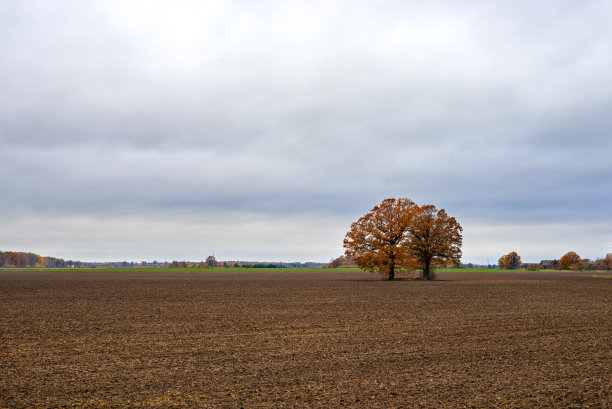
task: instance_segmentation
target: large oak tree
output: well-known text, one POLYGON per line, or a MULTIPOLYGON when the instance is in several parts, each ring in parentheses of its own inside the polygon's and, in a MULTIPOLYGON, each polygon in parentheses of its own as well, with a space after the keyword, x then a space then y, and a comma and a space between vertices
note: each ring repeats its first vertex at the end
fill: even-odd
POLYGON ((345 253, 347 257, 351 257, 359 267, 367 271, 377 272, 386 276, 389 280, 393 280, 397 271, 404 270, 412 270, 415 266, 415 261, 408 252, 408 231, 419 208, 412 200, 406 198, 386 199, 357 221, 353 223, 344 241, 345 253))
POLYGON ((438 211, 435 206, 429 205, 421 207, 408 198, 391 199, 385 200, 353 224, 344 241, 345 254, 353 258, 358 266, 367 271, 377 272, 386 276, 389 280, 393 280, 397 271, 411 271, 421 266, 424 278, 431 279, 432 264, 441 262, 459 262, 461 255, 462 229, 455 219, 447 215, 444 209, 438 211))
POLYGON ((419 263, 423 273, 423 278, 428 279, 432 279, 432 265, 440 263, 459 263, 462 255, 461 247, 462 243, 462 228, 454 217, 449 217, 446 213, 444 209, 437 210, 435 206, 431 205, 423 205, 418 211, 409 230, 408 250, 412 257, 419 263))

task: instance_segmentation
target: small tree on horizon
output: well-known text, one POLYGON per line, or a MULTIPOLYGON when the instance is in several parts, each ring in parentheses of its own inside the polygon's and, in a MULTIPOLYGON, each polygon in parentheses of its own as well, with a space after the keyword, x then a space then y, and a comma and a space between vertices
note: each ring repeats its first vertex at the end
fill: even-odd
POLYGON ((206 262, 205 262, 208 267, 212 267, 213 268, 217 266, 217 262, 215 256, 213 255, 206 257, 206 262))
POLYGON ((522 266, 522 262, 520 257, 517 252, 513 251, 505 255, 501 256, 498 262, 500 269, 517 269, 522 266))
POLYGON ((564 255, 560 258, 559 262, 562 269, 578 270, 582 270, 582 261, 580 257, 577 253, 573 251, 569 251, 564 255))

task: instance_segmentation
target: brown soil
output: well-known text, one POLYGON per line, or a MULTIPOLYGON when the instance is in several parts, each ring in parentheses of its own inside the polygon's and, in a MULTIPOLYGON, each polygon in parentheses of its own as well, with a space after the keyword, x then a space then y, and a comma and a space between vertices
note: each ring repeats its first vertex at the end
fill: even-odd
POLYGON ((612 407, 612 280, 592 273, 438 273, 440 281, 383 281, 368 273, 307 271, 249 272, 230 271, 26 272, 0 271, 0 408, 111 407, 246 407, 321 407, 406 408, 429 407, 525 408, 544 407, 612 407))

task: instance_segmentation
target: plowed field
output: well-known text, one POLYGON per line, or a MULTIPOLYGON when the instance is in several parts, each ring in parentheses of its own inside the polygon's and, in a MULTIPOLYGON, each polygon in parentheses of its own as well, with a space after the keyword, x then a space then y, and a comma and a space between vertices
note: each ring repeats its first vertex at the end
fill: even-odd
POLYGON ((376 276, 359 272, 287 271, 228 271, 34 272, 1 270, 0 275, 0 408, 112 408, 134 407, 255 408, 334 407, 369 408, 468 407, 533 408, 610 407, 612 383, 612 279, 593 273, 518 272, 514 273, 438 273, 439 281, 382 281, 376 276))

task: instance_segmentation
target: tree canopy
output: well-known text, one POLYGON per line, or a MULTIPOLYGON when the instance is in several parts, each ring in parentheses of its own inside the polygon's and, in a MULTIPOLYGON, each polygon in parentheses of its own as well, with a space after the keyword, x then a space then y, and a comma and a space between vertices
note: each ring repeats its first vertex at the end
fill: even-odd
POLYGON ((449 217, 446 213, 444 209, 438 210, 432 205, 426 205, 421 207, 415 216, 412 224, 409 230, 409 239, 408 244, 409 252, 415 260, 419 263, 423 273, 423 278, 430 279, 432 263, 443 263, 448 262, 459 263, 462 255, 461 247, 462 243, 462 228, 454 217, 449 217))
POLYGON ((570 251, 561 257, 559 261, 561 268, 565 269, 578 270, 582 268, 582 262, 581 258, 575 251, 570 251))
POLYGON ((517 252, 513 251, 505 255, 501 256, 498 262, 499 268, 504 269, 519 269, 522 265, 521 257, 519 256, 517 252))
POLYGON ((408 251, 407 240, 407 232, 412 223, 418 207, 412 200, 405 198, 396 199, 392 198, 383 200, 381 204, 376 206, 368 213, 352 224, 350 230, 346 235, 344 242, 346 256, 352 258, 359 267, 367 271, 376 272, 386 275, 388 279, 392 280, 397 270, 406 270, 415 268, 415 262, 408 251))
POLYGON ((214 255, 211 255, 207 257, 205 262, 208 267, 217 267, 217 261, 214 255))
POLYGON ((432 205, 419 206, 407 198, 390 198, 384 200, 352 225, 344 240, 345 254, 354 260, 357 265, 364 270, 380 273, 392 281, 398 271, 411 271, 419 267, 423 269, 423 278, 431 279, 431 268, 434 262, 459 262, 461 255, 462 229, 455 219, 447 215, 444 209, 438 210, 432 205))

